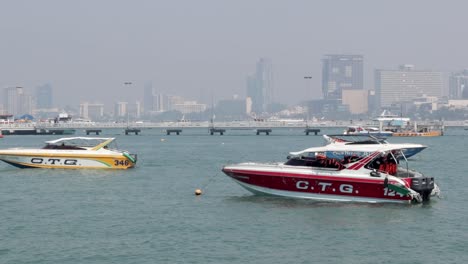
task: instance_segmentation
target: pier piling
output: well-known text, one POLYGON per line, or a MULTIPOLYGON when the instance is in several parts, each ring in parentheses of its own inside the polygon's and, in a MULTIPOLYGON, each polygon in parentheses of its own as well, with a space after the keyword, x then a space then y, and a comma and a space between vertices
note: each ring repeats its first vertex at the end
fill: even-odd
POLYGON ((167 135, 171 135, 171 133, 176 133, 176 135, 179 135, 182 131, 182 129, 167 129, 166 132, 167 135))
POLYGON ((272 131, 272 129, 257 129, 256 131, 256 135, 260 135, 262 133, 266 133, 264 134, 269 135, 272 131))

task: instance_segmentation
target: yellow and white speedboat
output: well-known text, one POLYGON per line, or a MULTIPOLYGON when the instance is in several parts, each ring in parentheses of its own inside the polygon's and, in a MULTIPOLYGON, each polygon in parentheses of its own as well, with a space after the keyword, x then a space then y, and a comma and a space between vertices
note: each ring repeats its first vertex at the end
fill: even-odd
POLYGON ((0 160, 17 167, 22 168, 49 168, 72 169, 126 169, 134 167, 137 160, 137 156, 126 151, 119 150, 113 147, 115 138, 71 137, 73 138, 63 138, 51 141, 46 141, 46 145, 40 149, 13 148, 0 150, 0 160))

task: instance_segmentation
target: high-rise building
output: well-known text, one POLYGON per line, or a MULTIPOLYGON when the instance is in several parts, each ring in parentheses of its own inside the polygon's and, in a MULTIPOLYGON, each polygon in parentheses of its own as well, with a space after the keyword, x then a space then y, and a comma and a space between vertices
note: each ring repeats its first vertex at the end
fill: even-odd
POLYGON ((17 116, 16 115, 32 114, 33 103, 32 96, 28 94, 24 91, 23 87, 9 87, 4 89, 3 103, 4 107, 4 112, 17 116))
POLYGON ((36 87, 36 108, 41 109, 49 109, 53 107, 52 88, 53 87, 49 84, 46 84, 36 87))
POLYGON ((140 118, 141 116, 141 103, 138 101, 137 100, 134 104, 130 104, 128 108, 128 111, 131 117, 136 118, 140 118))
POLYGON ((365 90, 343 89, 342 92, 343 97, 342 100, 342 104, 344 105, 348 105, 350 114, 363 114, 368 112, 368 92, 369 91, 365 90))
POLYGON ((172 105, 172 110, 178 111, 182 113, 183 114, 198 112, 202 112, 206 110, 207 106, 206 104, 202 104, 198 103, 195 101, 184 101, 184 102, 172 105))
POLYGON ((322 86, 323 98, 329 100, 342 100, 342 89, 349 89, 360 90, 364 89, 363 76, 363 55, 347 55, 333 54, 331 55, 326 55, 322 60, 322 86))
POLYGON ((152 103, 153 103, 152 107, 152 111, 158 112, 162 112, 167 111, 170 109, 170 103, 169 96, 168 96, 164 94, 154 94, 153 97, 152 103))
POLYGON ((401 104, 404 102, 410 102, 415 99, 424 96, 433 96, 440 97, 443 92, 443 73, 441 72, 415 70, 413 65, 402 65, 396 70, 383 70, 377 69, 375 72, 375 88, 378 108, 384 108, 389 107, 395 104, 401 104))
POLYGON ((453 73, 451 74, 449 80, 449 99, 468 99, 468 69, 462 70, 464 71, 453 73))
POLYGON ((116 102, 114 106, 114 117, 126 117, 128 113, 128 103, 126 102, 116 102))
POLYGON ((87 119, 96 120, 97 120, 101 119, 104 115, 104 105, 99 103, 91 103, 85 102, 80 104, 80 117, 87 119))
POLYGON ((154 97, 153 99, 154 94, 154 90, 152 84, 152 82, 146 82, 144 86, 144 93, 143 104, 144 112, 147 113, 155 110, 154 108, 153 110, 154 101, 153 103, 154 97))
POLYGON ((267 107, 273 102, 273 77, 272 64, 270 59, 265 58, 261 58, 256 65, 256 71, 254 75, 248 76, 247 81, 247 97, 250 97, 252 101, 252 112, 259 114, 267 111, 267 107))

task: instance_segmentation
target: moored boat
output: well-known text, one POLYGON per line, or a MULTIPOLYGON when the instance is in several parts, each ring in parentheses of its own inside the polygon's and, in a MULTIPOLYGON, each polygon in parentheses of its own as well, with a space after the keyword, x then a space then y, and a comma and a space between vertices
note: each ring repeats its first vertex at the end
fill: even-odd
POLYGON ((323 147, 322 151, 308 149, 304 151, 293 153, 286 163, 267 164, 255 163, 243 163, 224 166, 222 171, 240 185, 255 194, 263 194, 306 199, 334 201, 346 201, 378 203, 382 202, 399 203, 421 202, 430 200, 430 196, 439 195, 439 189, 435 183, 434 178, 425 176, 420 173, 398 165, 401 155, 406 164, 407 160, 401 150, 390 145, 381 145, 378 150, 361 157, 350 155, 344 160, 336 160, 334 151, 323 147))
POLYGON ((0 160, 17 167, 22 168, 50 168, 73 169, 126 169, 134 167, 137 161, 137 156, 126 151, 119 150, 114 147, 115 143, 115 138, 101 138, 79 137, 63 138, 46 142, 46 144, 43 148, 37 149, 15 148, 0 150, 0 160))
MULTIPOLYGON (((408 158, 418 153, 427 148, 427 146, 421 144, 409 143, 390 143, 384 139, 375 137, 371 135, 364 135, 361 134, 357 135, 322 135, 325 140, 326 144, 335 144, 347 146, 352 148, 358 145, 365 145, 370 146, 367 151, 374 151, 379 149, 379 145, 391 145, 402 150, 405 157, 408 158)), ((402 158, 402 156, 399 157, 402 158)))
POLYGON ((442 136, 443 134, 443 130, 434 130, 426 131, 422 130, 418 131, 410 130, 408 131, 395 132, 394 131, 393 136, 398 137, 429 137, 442 136))
POLYGON ((393 135, 393 131, 385 131, 375 127, 353 126, 348 126, 346 130, 342 133, 345 135, 371 135, 377 137, 384 137, 382 138, 390 137, 393 135))
POLYGON ((390 113, 389 111, 384 111, 378 118, 374 119, 379 122, 379 128, 384 130, 393 132, 391 136, 400 137, 429 137, 442 136, 444 131, 444 127, 443 122, 431 122, 427 124, 419 124, 415 121, 411 122, 410 118, 398 116, 390 113))

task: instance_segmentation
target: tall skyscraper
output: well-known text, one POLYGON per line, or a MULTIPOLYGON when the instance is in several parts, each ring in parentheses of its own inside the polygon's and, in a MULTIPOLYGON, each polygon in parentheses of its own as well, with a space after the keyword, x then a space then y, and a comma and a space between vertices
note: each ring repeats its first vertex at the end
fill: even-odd
POLYGON ((331 55, 326 55, 322 60, 322 90, 324 99, 338 100, 342 100, 342 89, 348 89, 359 90, 364 89, 363 76, 363 55, 347 55, 333 54, 331 55))
POLYGON ((147 113, 149 112, 154 111, 153 106, 154 105, 153 101, 154 91, 153 87, 152 82, 148 81, 150 82, 145 83, 144 88, 144 93, 143 104, 144 112, 147 113))
POLYGON ((376 96, 378 101, 377 105, 381 108, 389 107, 393 104, 400 104, 403 102, 410 102, 415 99, 424 96, 432 96, 441 97, 443 90, 443 73, 441 72, 415 70, 413 65, 402 65, 396 70, 375 70, 375 88, 376 96))
POLYGON ((256 70, 255 74, 247 77, 247 97, 251 98, 252 102, 252 113, 260 114, 266 111, 268 106, 273 102, 273 77, 272 64, 270 59, 265 58, 261 58, 256 65, 256 70))
POLYGON ((49 109, 53 107, 53 105, 52 86, 49 84, 46 84, 36 87, 36 108, 41 109, 49 109))
POLYGON ((449 99, 468 99, 468 69, 456 73, 452 73, 449 79, 449 99))

